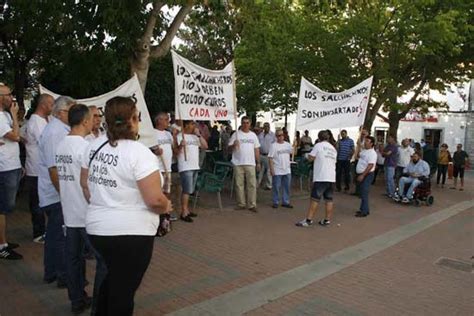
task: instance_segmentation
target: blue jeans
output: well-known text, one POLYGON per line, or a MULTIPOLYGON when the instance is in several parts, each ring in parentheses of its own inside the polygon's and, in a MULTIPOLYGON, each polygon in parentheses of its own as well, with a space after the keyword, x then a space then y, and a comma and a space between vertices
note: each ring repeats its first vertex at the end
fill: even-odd
POLYGON ((369 208, 369 193, 370 187, 374 178, 374 173, 372 172, 367 175, 359 185, 360 191, 361 204, 360 205, 360 212, 363 214, 368 214, 370 213, 369 208))
POLYGON ((86 276, 86 264, 84 254, 85 247, 87 246, 91 247, 84 227, 66 227, 66 251, 65 255, 68 286, 68 294, 71 301, 72 307, 80 307, 83 303, 84 299, 87 295, 85 291, 84 292, 86 276))
POLYGON ((66 282, 65 255, 65 236, 63 228, 64 223, 61 204, 60 202, 41 208, 47 216, 47 223, 44 250, 44 280, 47 281, 57 280, 62 282, 66 282))
POLYGON ((406 196, 408 199, 412 199, 414 190, 421 182, 420 180, 410 177, 401 177, 399 181, 399 194, 402 198, 406 196), (405 186, 406 184, 410 184, 410 186, 406 194, 407 195, 404 195, 405 186))
POLYGON ((280 188, 281 189, 282 195, 282 204, 285 205, 289 205, 290 203, 290 190, 291 178, 291 174, 287 174, 285 175, 276 175, 272 177, 272 196, 273 204, 278 205, 280 200, 279 196, 280 192, 280 188))
POLYGON ((15 206, 17 192, 18 190, 21 177, 21 169, 16 169, 14 170, 4 171, 0 172, 0 214, 8 214, 12 212, 15 206))
POLYGON ((385 173, 386 189, 388 195, 393 196, 395 192, 395 184, 394 179, 395 171, 395 167, 393 167, 385 166, 385 170, 384 171, 385 173))

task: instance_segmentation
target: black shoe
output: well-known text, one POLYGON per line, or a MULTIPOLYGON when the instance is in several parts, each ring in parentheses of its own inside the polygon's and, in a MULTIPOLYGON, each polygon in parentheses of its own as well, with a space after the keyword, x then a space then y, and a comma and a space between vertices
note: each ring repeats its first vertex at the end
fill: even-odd
POLYGON ((293 205, 289 204, 282 204, 282 207, 286 208, 293 209, 293 205))
POLYGON ((11 260, 18 260, 23 259, 23 256, 20 254, 16 252, 8 246, 0 250, 0 259, 11 260))
POLYGON ((191 212, 188 214, 190 217, 197 217, 198 215, 198 214, 191 212))
POLYGON ((84 297, 83 301, 80 305, 71 307, 71 310, 74 315, 78 315, 82 313, 91 306, 92 302, 92 298, 88 296, 87 296, 85 297, 84 297))
POLYGON ((189 214, 185 216, 180 216, 180 220, 184 221, 185 222, 192 223, 193 221, 193 220, 189 214))
POLYGON ((51 278, 48 278, 50 279, 44 278, 43 281, 45 284, 50 284, 56 281, 58 279, 55 277, 51 278))
POLYGON ((369 215, 370 214, 366 214, 360 212, 356 213, 355 217, 356 216, 357 217, 365 217, 369 215))
POLYGON ((277 204, 273 204, 272 207, 273 208, 275 209, 278 208, 279 205, 277 204))
POLYGON ((326 219, 324 219, 318 222, 318 224, 322 226, 328 226, 330 225, 330 221, 326 219))
POLYGON ((8 242, 7 241, 8 246, 7 247, 12 250, 18 248, 20 245, 18 243, 8 242))
POLYGON ((257 208, 256 207, 252 207, 248 209, 250 210, 249 211, 256 213, 258 212, 257 208))
POLYGON ((63 289, 67 288, 67 282, 64 280, 62 280, 58 279, 57 282, 57 286, 59 289, 63 289))

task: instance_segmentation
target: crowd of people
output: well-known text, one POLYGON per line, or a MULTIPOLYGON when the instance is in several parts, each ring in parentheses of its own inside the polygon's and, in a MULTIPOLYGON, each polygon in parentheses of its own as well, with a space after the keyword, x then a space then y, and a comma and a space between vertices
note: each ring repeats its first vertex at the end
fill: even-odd
MULTIPOLYGON (((7 85, 0 86, 0 259, 19 260, 22 256, 16 249, 19 245, 8 241, 6 233, 7 216, 14 210, 21 177, 25 176, 32 227, 32 241, 44 245, 44 282, 67 288, 73 314, 80 314, 92 305, 92 315, 131 315, 134 307, 134 295, 151 260, 154 242, 160 223, 160 216, 165 214, 173 220, 192 223, 199 214, 189 208, 189 201, 195 190, 199 172, 203 167, 207 150, 221 150, 223 159, 232 162, 235 183, 236 209, 258 212, 256 189, 271 190, 271 207, 292 209, 291 199, 292 165, 298 162, 312 164, 312 186, 307 214, 296 226, 307 227, 312 225, 320 203, 325 202, 325 214, 318 223, 323 226, 330 226, 334 207, 334 190, 359 195, 360 204, 355 217, 367 217, 370 213, 369 192, 378 174, 383 171, 387 197, 407 203, 412 199, 414 190, 423 180, 430 177, 430 168, 413 142, 407 139, 398 144, 393 136, 388 136, 386 145, 383 139, 375 139, 363 128, 355 141, 349 137, 346 130, 341 130, 336 140, 330 130, 320 130, 314 143, 306 130, 301 138, 298 131, 292 146, 286 128, 271 131, 269 122, 253 127, 249 117, 243 117, 236 132, 228 125, 210 127, 207 122, 171 121, 168 113, 159 113, 155 119, 155 138, 157 145, 149 148, 137 141, 139 133, 139 114, 133 98, 115 97, 107 101, 103 112, 96 106, 86 106, 65 95, 55 99, 47 94, 41 94, 21 129, 18 108, 7 85), (94 256, 97 261, 93 298, 86 292, 86 268, 85 259, 88 254, 94 256), (171 194, 178 183, 181 203, 176 216, 170 216, 174 213, 171 194), (20 158, 20 142, 25 145, 26 159, 23 167, 20 158)), ((469 157, 460 144, 452 155, 444 143, 439 153, 437 184, 445 185, 448 164, 453 163, 455 179, 452 188, 456 188, 458 176, 463 191, 465 167, 469 157)))

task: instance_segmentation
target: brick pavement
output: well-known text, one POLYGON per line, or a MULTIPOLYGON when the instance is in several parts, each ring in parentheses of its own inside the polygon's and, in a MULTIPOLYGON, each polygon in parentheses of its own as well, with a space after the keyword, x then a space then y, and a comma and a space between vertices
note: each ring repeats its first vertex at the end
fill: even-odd
MULTIPOLYGON (((199 216, 194 224, 176 222, 173 232, 165 238, 156 240, 152 261, 136 297, 136 315, 161 315, 197 303, 299 266, 361 242, 440 210, 463 200, 472 200, 473 195, 468 189, 464 192, 434 189, 436 200, 432 207, 407 207, 393 203, 382 197, 383 188, 378 184, 372 191, 372 215, 365 219, 355 219, 352 213, 357 210, 359 201, 354 197, 337 193, 335 204, 336 209, 333 224, 330 228, 314 227, 306 229, 297 228, 292 224, 304 216, 308 201, 308 193, 301 194, 295 189, 294 210, 271 209, 269 192, 259 191, 259 214, 242 211, 232 211, 233 203, 224 197, 224 213, 217 210, 214 195, 205 194, 204 201, 199 202, 199 216)), ((42 247, 30 241, 29 215, 20 204, 19 210, 9 219, 9 239, 22 244, 19 250, 26 258, 20 262, 0 262, 0 315, 67 315, 69 308, 66 291, 42 284, 42 247)), ((347 310, 347 302, 330 295, 319 295, 311 289, 308 296, 295 292, 301 304, 295 304, 294 299, 286 296, 273 304, 286 306, 275 311, 275 306, 270 304, 250 313, 255 315, 283 311, 295 314, 324 306, 333 306, 333 310, 326 309, 324 313, 343 314, 352 310, 370 314, 379 309, 386 312, 385 304, 372 299, 370 307, 347 310)), ((393 252, 392 248, 312 285, 315 290, 323 283, 383 254, 393 252)), ((88 262, 88 279, 93 281, 93 262, 88 262)), ((334 282, 333 291, 344 290, 345 284, 334 282)), ((376 273, 383 273, 384 264, 372 263, 377 265, 376 273)), ((365 288, 361 285, 359 292, 363 294, 365 288)), ((451 240, 448 233, 443 240, 451 240)), ((417 251, 423 250, 427 247, 420 246, 417 251)), ((405 261, 399 260, 400 265, 404 265, 405 261)), ((370 283, 370 278, 361 281, 370 283)), ((468 180, 468 187, 472 184, 472 180, 468 180)), ((400 280, 395 286, 403 285, 400 280)), ((87 289, 92 292, 92 285, 87 289)))

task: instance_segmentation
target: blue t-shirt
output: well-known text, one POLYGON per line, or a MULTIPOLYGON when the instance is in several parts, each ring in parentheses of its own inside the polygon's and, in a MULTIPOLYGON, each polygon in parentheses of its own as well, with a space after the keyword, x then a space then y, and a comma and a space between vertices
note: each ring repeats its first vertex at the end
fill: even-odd
POLYGON ((340 138, 338 145, 338 153, 337 160, 344 160, 342 161, 350 160, 352 155, 352 152, 354 148, 354 141, 348 137, 345 138, 341 139, 340 138))
POLYGON ((384 161, 385 166, 390 167, 395 167, 397 166, 398 154, 398 149, 397 145, 393 144, 394 145, 389 144, 385 147, 384 152, 386 152, 390 151, 391 153, 389 156, 385 156, 385 163, 384 161))

